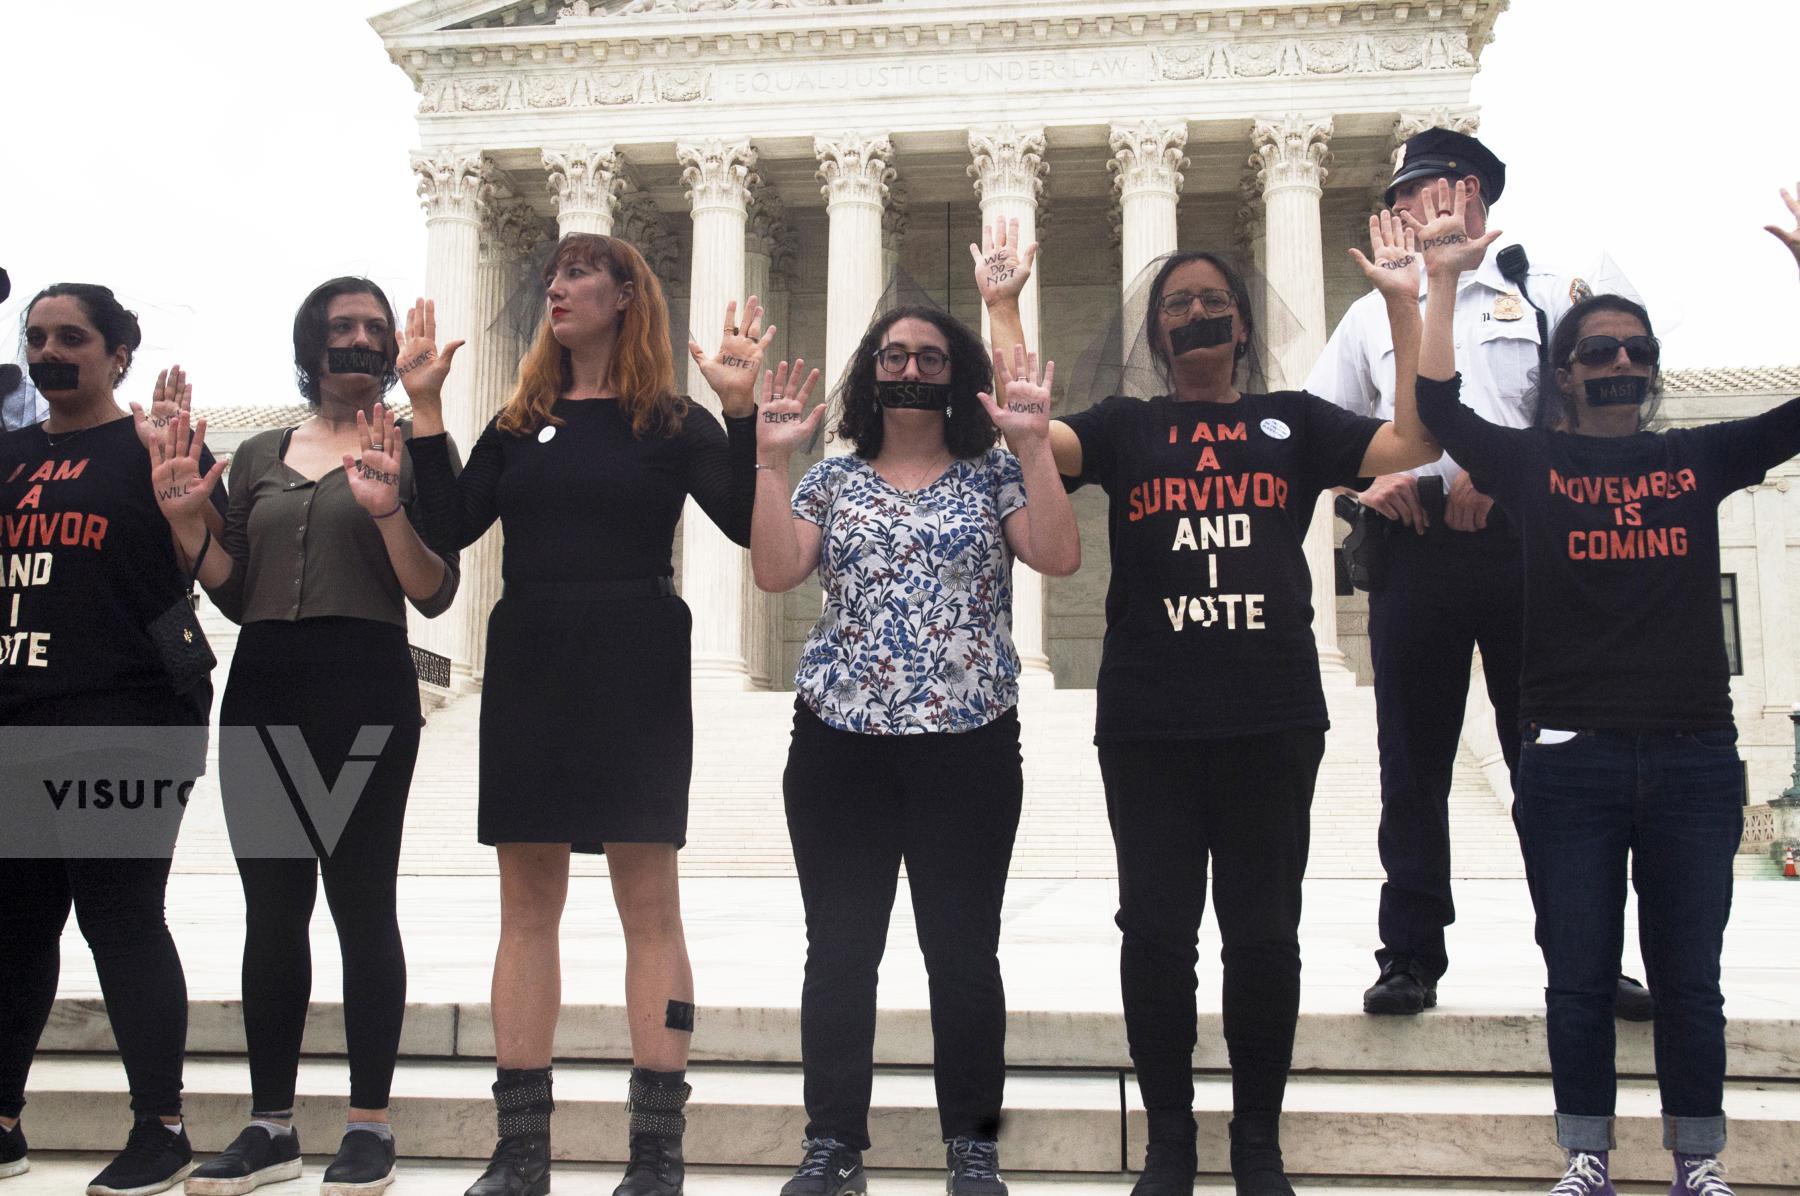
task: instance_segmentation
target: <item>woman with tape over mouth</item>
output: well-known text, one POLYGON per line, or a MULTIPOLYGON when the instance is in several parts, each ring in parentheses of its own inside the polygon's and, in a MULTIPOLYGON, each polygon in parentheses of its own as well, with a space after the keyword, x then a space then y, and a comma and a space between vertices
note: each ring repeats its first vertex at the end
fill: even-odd
MULTIPOLYGON (((1319 494, 1328 488, 1423 464, 1441 453, 1416 417, 1410 385, 1399 387, 1393 423, 1349 414, 1311 393, 1261 389, 1254 363, 1258 313, 1240 273, 1217 254, 1184 249, 1151 264, 1139 333, 1143 369, 1128 368, 1139 351, 1121 352, 1119 374, 1102 385, 1164 387, 1149 399, 1117 392, 1050 424, 1049 442, 1065 486, 1100 485, 1108 495, 1111 574, 1097 696, 1096 743, 1119 865, 1122 991, 1129 1045, 1148 1119, 1148 1144, 1134 1196, 1187 1196, 1198 1170, 1192 1058, 1196 1039, 1196 947, 1209 866, 1223 950, 1223 1028, 1232 1070, 1231 1169, 1239 1196, 1289 1196, 1278 1136, 1300 993, 1299 922, 1312 797, 1328 721, 1312 627, 1311 578, 1302 543, 1319 494)), ((1390 213, 1371 219, 1371 256, 1357 260, 1386 300, 1398 356, 1410 376, 1419 332, 1417 255, 1390 213)), ((1019 299, 1035 263, 1036 245, 1020 247, 1014 221, 970 247, 998 354, 1021 342, 1019 299)))
POLYGON ((166 1190, 192 1170, 192 1150, 181 1119, 187 1000, 183 967, 163 914, 171 858, 187 791, 204 768, 213 661, 188 604, 193 568, 209 557, 197 536, 192 557, 183 553, 155 496, 158 489, 177 492, 200 527, 219 529, 220 466, 185 427, 189 387, 179 366, 158 375, 153 404, 167 436, 142 437, 116 395, 143 340, 138 318, 105 286, 64 282, 41 290, 27 305, 22 330, 29 373, 48 406, 47 419, 0 437, 0 728, 7 797, 0 815, 0 1178, 29 1169, 22 1115, 28 1071, 57 994, 61 936, 71 909, 91 952, 129 1086, 133 1123, 125 1147, 86 1189, 101 1196, 166 1190), (154 777, 148 792, 175 792, 175 802, 103 798, 100 778, 142 786, 154 777), (179 431, 185 451, 176 465, 163 452, 179 431), (63 797, 76 784, 101 800, 63 797), (46 785, 57 786, 52 803, 41 802, 46 785))
POLYGON ((807 1114, 803 1159, 782 1196, 847 1196, 864 1190, 878 980, 900 865, 905 862, 929 982, 935 1081, 951 1196, 1004 1196, 997 1146, 1004 1082, 1005 999, 997 955, 1002 900, 1022 802, 1017 656, 1010 638, 1013 558, 1045 574, 1065 576, 1079 567, 1080 539, 1046 442, 1053 368, 1018 348, 1010 360, 989 359, 977 334, 935 307, 902 307, 874 321, 854 351, 839 390, 839 432, 853 451, 825 457, 788 494, 791 455, 814 435, 826 405, 804 412, 819 371, 785 363, 766 377, 760 414, 752 566, 759 588, 783 593, 817 572, 826 608, 801 651, 792 743, 782 786, 809 937, 800 1015, 807 1114), (996 426, 1006 432, 1018 455, 996 446, 996 426))
MULTIPOLYGON (((1568 1164, 1553 1196, 1610 1196, 1616 1086, 1613 998, 1623 942, 1628 856, 1648 985, 1657 998, 1654 1043, 1665 1147, 1672 1152, 1676 1196, 1730 1196, 1718 1157, 1727 1140, 1723 1095, 1726 1052, 1720 958, 1742 828, 1743 786, 1719 605, 1718 504, 1800 452, 1800 398, 1751 418, 1657 432, 1646 430, 1650 405, 1660 390, 1660 349, 1647 310, 1622 296, 1598 295, 1570 308, 1550 339, 1552 374, 1539 382, 1548 427, 1513 429, 1490 424, 1460 402, 1451 313, 1436 297, 1454 294, 1457 273, 1475 260, 1459 227, 1425 252, 1432 278, 1418 386, 1421 414, 1443 444, 1520 527, 1525 552, 1525 637, 1520 708, 1522 741, 1515 814, 1529 867, 1547 976, 1547 1033, 1555 1097, 1555 1132, 1568 1164)), ((1797 227, 1768 226, 1800 264, 1800 198, 1782 192, 1797 227)), ((1441 181, 1439 207, 1462 208, 1441 181)))
POLYGON ((504 531, 503 594, 490 616, 480 733, 479 837, 497 848, 501 882, 501 932, 492 986, 499 1142, 469 1196, 540 1196, 550 1188, 551 1054, 560 998, 559 929, 573 852, 605 852, 626 944, 626 1003, 632 1043, 630 1161, 616 1196, 676 1196, 682 1189, 685 1076, 695 998, 679 904, 678 850, 685 841, 693 733, 690 693, 690 613, 672 585, 673 535, 688 497, 735 543, 748 545, 754 486, 754 383, 773 328, 764 331, 757 299, 727 305, 717 353, 689 349, 723 409, 724 421, 676 391, 667 310, 660 285, 639 252, 622 238, 572 233, 560 239, 543 271, 543 314, 512 395, 480 436, 461 475, 454 477, 442 432, 441 389, 448 362, 435 355, 435 313, 423 301, 413 309, 403 361, 434 360, 405 378, 418 427, 413 446, 431 541, 447 551, 471 544, 498 518, 504 531))
MULTIPOLYGON (((313 413, 297 425, 251 436, 234 453, 229 510, 220 548, 201 568, 200 580, 222 613, 241 626, 221 708, 219 785, 245 899, 242 1010, 251 1077, 248 1123, 224 1151, 188 1177, 189 1196, 235 1196, 301 1174, 301 1147, 291 1118, 312 979, 309 929, 321 878, 342 954, 344 1028, 351 1082, 346 1129, 323 1179, 324 1196, 363 1196, 381 1191, 394 1180, 396 1148, 387 1110, 406 1002, 407 970, 397 916, 397 876, 406 809, 421 734, 418 684, 407 640, 407 605, 430 619, 449 609, 460 580, 456 555, 426 547, 404 427, 381 400, 396 381, 400 348, 393 309, 381 288, 365 278, 338 277, 319 285, 302 301, 292 325, 295 381, 313 413), (310 821, 270 826, 271 812, 294 808, 280 775, 305 776, 311 767, 340 793, 350 777, 365 774, 342 823, 309 806, 310 821)), ((165 512, 185 545, 201 534, 183 512, 165 503, 165 512)))

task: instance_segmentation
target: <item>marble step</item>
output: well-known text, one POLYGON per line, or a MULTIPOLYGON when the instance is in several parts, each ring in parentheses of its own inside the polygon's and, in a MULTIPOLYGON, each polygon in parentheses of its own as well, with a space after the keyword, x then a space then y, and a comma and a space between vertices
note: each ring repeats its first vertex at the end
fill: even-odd
MULTIPOLYGON (((1537 1075, 1549 1071, 1542 1011, 1461 1012, 1437 1010, 1416 1019, 1372 1018, 1361 1014, 1302 1013, 1293 1061, 1296 1071, 1363 1074, 1537 1075)), ((1007 1056, 1011 1066, 1029 1068, 1128 1069, 1122 1014, 1115 1011, 1014 1011, 1008 1014, 1007 1056)), ((795 1008, 703 1007, 692 1057, 706 1063, 797 1064, 800 1060, 799 1010, 795 1008)), ((486 1002, 409 1004, 401 1045, 405 1057, 491 1059, 494 1051, 491 1014, 486 1002)), ((1738 1079, 1800 1080, 1800 1020, 1740 1019, 1728 1024, 1727 1074, 1738 1079)), ((572 1060, 621 1060, 630 1057, 627 1025, 622 1005, 564 1005, 558 1022, 556 1056, 572 1060)), ((115 1048, 102 1002, 97 999, 58 999, 41 1043, 45 1051, 112 1053, 115 1048)), ((876 1062, 885 1066, 929 1066, 933 1055, 928 1010, 883 1008, 878 1015, 876 1062)), ((244 1051, 240 1004, 234 1000, 191 1000, 187 1049, 192 1054, 236 1055, 244 1051)), ((345 1053, 341 1007, 337 1003, 313 1002, 304 1041, 308 1055, 335 1056, 345 1053)), ((1654 1074, 1650 1026, 1619 1023, 1617 1059, 1621 1074, 1644 1077, 1654 1074)), ((1195 1067, 1201 1071, 1227 1068, 1218 1014, 1207 1012, 1200 1017, 1195 1067)))
MULTIPOLYGON (((1293 1175, 1539 1180, 1555 1171, 1550 1088, 1542 1078, 1382 1077, 1320 1079, 1301 1076, 1289 1085, 1283 1145, 1293 1175)), ((1101 1173, 1141 1166, 1145 1126, 1134 1083, 1125 1072, 1015 1071, 1009 1078, 1001 1151, 1013 1170, 1101 1173)), ((697 1165, 791 1166, 806 1122, 798 1068, 700 1066, 692 1069, 686 1157, 697 1165)), ((403 1062, 395 1078, 393 1111, 404 1152, 442 1158, 483 1158, 492 1139, 491 1066, 475 1062, 403 1062)), ((43 1150, 116 1150, 128 1112, 121 1067, 114 1056, 50 1055, 34 1066, 26 1125, 34 1146, 43 1150)), ((1730 1083, 1724 1104, 1732 1121, 1731 1176, 1743 1184, 1800 1185, 1800 1083, 1730 1083)), ((622 1162, 627 1122, 624 1065, 571 1063, 557 1066, 555 1140, 558 1157, 595 1162, 622 1162)), ((932 1077, 921 1069, 882 1069, 876 1075, 871 1112, 871 1167, 933 1168, 942 1164, 932 1077)), ((247 1078, 241 1060, 200 1058, 188 1061, 184 1110, 197 1148, 217 1151, 236 1133, 248 1105, 247 1078)), ((1660 1149, 1659 1099, 1653 1083, 1622 1082, 1615 1173, 1624 1180, 1665 1178, 1668 1157, 1660 1149)), ((348 1080, 340 1062, 306 1061, 301 1065, 296 1117, 303 1143, 329 1143, 340 1130, 348 1080)), ((1197 1082, 1202 1172, 1224 1172, 1229 1079, 1208 1075, 1197 1082)))

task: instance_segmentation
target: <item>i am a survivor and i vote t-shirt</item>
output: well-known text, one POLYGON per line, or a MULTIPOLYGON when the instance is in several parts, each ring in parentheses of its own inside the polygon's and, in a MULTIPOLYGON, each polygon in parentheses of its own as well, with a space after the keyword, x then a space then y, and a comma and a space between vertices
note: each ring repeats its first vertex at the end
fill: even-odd
POLYGON ((1312 629, 1311 580, 1302 540, 1321 491, 1355 481, 1369 444, 1384 421, 1353 415, 1311 394, 1293 391, 1242 395, 1235 404, 1113 396, 1063 420, 1082 442, 1083 473, 1065 485, 1101 484, 1109 498, 1109 543, 1112 573, 1106 603, 1107 628, 1098 684, 1097 740, 1214 738, 1329 726, 1312 629))

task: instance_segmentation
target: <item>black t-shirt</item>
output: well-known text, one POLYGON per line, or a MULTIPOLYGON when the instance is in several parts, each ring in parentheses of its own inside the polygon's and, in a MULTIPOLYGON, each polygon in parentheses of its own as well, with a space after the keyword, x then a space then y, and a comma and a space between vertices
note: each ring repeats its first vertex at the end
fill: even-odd
POLYGON ((1522 533, 1525 557, 1525 639, 1520 722, 1561 729, 1693 730, 1730 727, 1733 723, 1719 594, 1718 504, 1730 493, 1761 481, 1768 469, 1800 452, 1800 399, 1753 418, 1623 437, 1592 437, 1545 430, 1498 427, 1459 402, 1460 382, 1419 379, 1420 413, 1435 437, 1504 508, 1522 533))
POLYGON ((185 592, 188 576, 176 557, 170 530, 152 494, 150 461, 130 419, 120 419, 51 440, 41 424, 0 435, 0 715, 0 722, 26 724, 47 709, 68 709, 67 699, 82 695, 168 692, 171 682, 146 628, 185 592))
POLYGON ((1106 601, 1107 628, 1098 683, 1097 740, 1214 738, 1329 726, 1312 630, 1311 578, 1302 542, 1321 490, 1355 481, 1368 445, 1384 421, 1353 415, 1309 393, 1246 394, 1233 404, 1112 396, 1064 420, 1082 441, 1083 474, 1066 485, 1100 484, 1109 496, 1110 585, 1106 601))

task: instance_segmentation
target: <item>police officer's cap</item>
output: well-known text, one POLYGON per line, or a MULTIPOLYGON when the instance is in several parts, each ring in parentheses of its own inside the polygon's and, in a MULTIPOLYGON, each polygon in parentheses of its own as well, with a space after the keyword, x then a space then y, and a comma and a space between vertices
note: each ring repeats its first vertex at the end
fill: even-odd
POLYGON ((1417 179, 1443 177, 1455 179, 1473 175, 1481 180, 1483 200, 1490 205, 1499 199, 1505 184, 1505 164, 1475 137, 1434 126, 1405 141, 1400 162, 1384 196, 1384 203, 1392 205, 1398 188, 1403 184, 1417 179))

